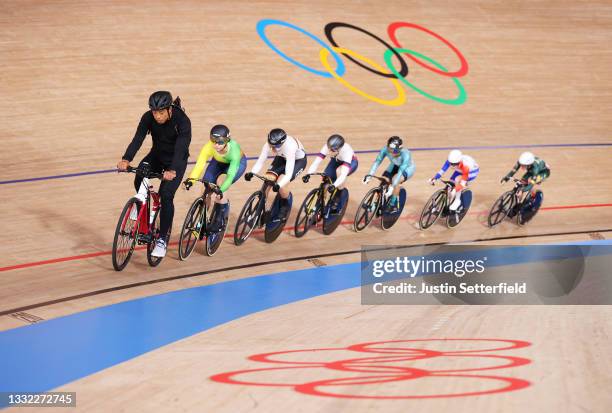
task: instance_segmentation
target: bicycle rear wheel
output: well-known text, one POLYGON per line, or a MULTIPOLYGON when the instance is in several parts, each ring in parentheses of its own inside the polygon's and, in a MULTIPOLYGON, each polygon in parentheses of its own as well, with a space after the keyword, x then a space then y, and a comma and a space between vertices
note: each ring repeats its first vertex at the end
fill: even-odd
POLYGON ((361 231, 368 226, 376 214, 377 210, 380 208, 381 192, 379 188, 372 188, 365 196, 361 202, 356 213, 354 221, 354 228, 356 232, 361 231))
POLYGON ((234 233, 234 243, 238 246, 244 243, 248 238, 257 224, 258 219, 261 212, 260 205, 263 195, 262 191, 255 191, 248 199, 242 209, 237 221, 234 233))
MULTIPOLYGON (((223 216, 224 223, 223 228, 219 231, 208 235, 206 239, 206 246, 205 251, 207 256, 213 256, 216 252, 220 246, 226 234, 229 222, 228 220, 229 216, 229 211, 230 205, 228 200, 227 207, 227 216, 223 216)), ((215 207, 211 216, 210 222, 214 222, 216 218, 216 214, 219 213, 217 208, 215 207)))
MULTIPOLYGON (((155 248, 156 242, 160 236, 160 208, 155 212, 154 218, 150 227, 150 239, 147 245, 147 261, 151 267, 156 267, 162 261, 163 257, 153 257, 151 254, 155 248)), ((170 238, 168 235, 168 241, 170 238)))
POLYGON ((493 227, 497 225, 503 221, 506 217, 514 205, 514 195, 513 191, 507 191, 498 198, 492 207, 489 213, 488 218, 488 226, 493 227))
POLYGON ((302 237, 316 221, 317 215, 320 210, 320 200, 318 194, 319 189, 315 188, 309 192, 299 209, 294 226, 294 232, 296 237, 302 237))
POLYGON ((179 242, 179 260, 186 260, 194 250, 203 228, 204 201, 202 197, 198 197, 192 204, 185 218, 181 231, 179 242))
POLYGON ((139 225, 138 219, 130 219, 130 217, 138 216, 138 208, 140 204, 139 200, 135 197, 128 200, 121 213, 117 224, 114 236, 112 252, 112 261, 115 271, 122 271, 128 263, 131 257, 135 247, 138 235, 139 225))
POLYGON ((422 230, 424 230, 432 226, 437 220, 440 216, 446 204, 446 199, 447 195, 445 189, 440 189, 433 194, 428 201, 424 207, 421 214, 419 221, 419 225, 422 230))

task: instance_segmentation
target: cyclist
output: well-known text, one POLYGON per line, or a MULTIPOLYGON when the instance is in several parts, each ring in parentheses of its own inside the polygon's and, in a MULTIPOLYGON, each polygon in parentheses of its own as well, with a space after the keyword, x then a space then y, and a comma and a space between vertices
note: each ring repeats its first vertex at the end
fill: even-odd
POLYGON ((211 129, 209 140, 201 150, 196 163, 188 178, 183 184, 188 191, 193 184, 193 180, 200 180, 206 163, 210 158, 210 162, 204 173, 204 180, 215 183, 219 186, 221 193, 212 197, 216 209, 215 220, 211 223, 210 232, 216 232, 223 228, 223 219, 226 215, 228 206, 228 199, 226 192, 234 182, 236 182, 243 174, 246 169, 247 159, 240 146, 235 140, 231 139, 230 129, 227 126, 220 124, 215 126, 211 129), (225 175, 223 179, 220 179, 221 175, 225 175))
POLYGON ((255 164, 249 173, 245 174, 245 180, 250 181, 253 175, 258 173, 261 170, 268 155, 274 155, 274 159, 266 173, 266 177, 276 182, 273 188, 274 192, 279 192, 280 196, 280 206, 279 217, 284 220, 289 210, 289 204, 288 200, 290 193, 288 184, 296 178, 304 169, 307 163, 307 157, 302 143, 297 139, 288 135, 283 129, 275 128, 270 131, 268 135, 267 142, 263 145, 262 150, 255 164))
MULTIPOLYGON (((524 173, 521 179, 526 184, 522 189, 522 200, 524 200, 527 193, 531 192, 531 196, 535 196, 535 185, 539 185, 550 176, 550 169, 545 161, 535 156, 530 152, 523 152, 514 166, 511 171, 502 178, 501 183, 507 182, 510 178, 514 176, 519 169, 524 173)), ((511 216, 517 212, 513 210, 511 216)))
POLYGON ((399 208, 399 201, 398 196, 400 189, 400 185, 412 177, 415 171, 415 164, 409 150, 403 147, 403 142, 401 138, 397 136, 393 136, 388 139, 387 144, 379 153, 372 166, 369 172, 363 179, 363 183, 366 184, 372 179, 368 175, 373 175, 385 157, 389 158, 390 164, 383 175, 390 184, 385 194, 386 197, 390 197, 389 208, 389 213, 396 213, 399 208))
MULTIPOLYGON (((333 134, 328 139, 326 144, 322 147, 320 152, 309 168, 307 174, 303 179, 304 182, 308 182, 308 175, 316 172, 319 165, 327 155, 330 155, 330 161, 323 172, 334 182, 326 188, 331 194, 336 187, 340 191, 344 190, 344 185, 346 178, 357 170, 358 166, 358 160, 352 148, 340 134, 333 134)), ((341 210, 344 206, 339 204, 339 201, 335 201, 332 209, 341 210)))
MULTIPOLYGON (((149 98, 149 110, 143 114, 134 136, 117 166, 118 170, 125 171, 142 145, 147 134, 151 133, 153 144, 151 150, 140 162, 139 167, 148 162, 152 172, 163 173, 163 179, 159 189, 161 200, 160 225, 160 236, 151 255, 155 257, 164 257, 167 249, 168 238, 172 224, 174 213, 174 197, 185 172, 189 155, 189 146, 191 139, 191 124, 189 118, 181 107, 179 98, 173 101, 171 93, 167 91, 156 91, 149 98)), ((134 184, 139 199, 144 202, 146 194, 146 188, 141 188, 142 177, 137 175, 134 184)))
POLYGON ((452 167, 454 171, 450 178, 450 180, 457 183, 451 192, 449 199, 453 199, 449 206, 449 212, 457 213, 461 203, 461 192, 467 187, 468 183, 476 179, 479 172, 479 167, 475 160, 471 157, 462 153, 460 150, 455 149, 450 151, 447 160, 443 165, 439 172, 435 176, 429 180, 430 185, 434 185, 436 180, 440 179, 445 172, 451 167, 452 167))

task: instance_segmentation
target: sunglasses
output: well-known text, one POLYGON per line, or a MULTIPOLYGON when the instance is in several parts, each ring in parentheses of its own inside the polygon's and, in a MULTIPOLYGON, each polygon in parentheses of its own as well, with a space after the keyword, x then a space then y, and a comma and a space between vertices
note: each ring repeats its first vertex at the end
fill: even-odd
POLYGON ((220 136, 211 136, 210 139, 210 141, 216 144, 220 145, 224 145, 230 140, 220 136))

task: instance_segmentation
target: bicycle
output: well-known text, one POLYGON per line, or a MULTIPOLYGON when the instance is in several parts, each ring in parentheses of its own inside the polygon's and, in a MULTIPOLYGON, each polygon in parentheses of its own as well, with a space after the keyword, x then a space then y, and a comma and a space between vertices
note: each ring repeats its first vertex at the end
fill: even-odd
POLYGON ((372 175, 366 175, 366 177, 376 178, 379 182, 378 186, 369 190, 362 200, 356 213, 353 226, 356 232, 360 232, 368 226, 375 216, 381 218, 381 228, 384 230, 391 228, 399 218, 403 209, 406 199, 406 192, 404 188, 401 188, 399 196, 399 207, 396 213, 389 213, 389 198, 384 196, 390 184, 386 178, 372 175))
POLYGON ((295 236, 299 238, 306 234, 310 227, 317 225, 321 221, 323 222, 322 229, 325 235, 331 234, 339 225, 346 211, 348 203, 348 189, 344 189, 340 191, 336 187, 330 194, 327 190, 327 186, 333 183, 330 177, 323 173, 313 173, 304 176, 302 179, 304 183, 308 182, 311 176, 321 176, 322 180, 321 184, 309 192, 303 202, 298 212, 295 223, 294 230, 295 236), (334 209, 336 203, 342 203, 342 207, 340 210, 334 209), (333 201, 336 196, 340 197, 338 201, 333 201))
POLYGON ((125 172, 137 174, 143 178, 143 184, 147 189, 147 194, 144 203, 136 196, 129 199, 122 210, 116 228, 113 241, 112 258, 113 267, 117 271, 123 270, 128 263, 134 251, 136 244, 140 245, 147 244, 147 261, 151 267, 157 267, 164 257, 153 257, 151 254, 160 235, 159 227, 161 202, 159 193, 149 183, 149 179, 162 179, 163 174, 150 172, 149 163, 143 163, 140 168, 128 167, 125 172))
POLYGON ((237 221, 234 233, 234 241, 235 245, 240 246, 248 239, 255 227, 261 228, 265 225, 264 237, 266 242, 270 243, 277 239, 285 226, 292 204, 292 194, 290 194, 288 201, 288 211, 285 217, 279 217, 280 203, 280 195, 277 194, 270 210, 271 211, 265 211, 268 187, 272 187, 274 192, 278 192, 279 188, 276 182, 258 174, 251 175, 260 179, 263 181, 261 189, 253 193, 247 200, 241 211, 237 221))
POLYGON ((229 205, 223 218, 223 224, 219 231, 209 231, 210 224, 215 221, 218 211, 213 202, 212 207, 212 212, 209 212, 211 200, 211 196, 215 194, 223 196, 222 192, 216 184, 200 179, 189 179, 186 181, 200 182, 204 184, 204 190, 201 196, 195 199, 188 211, 183 224, 179 240, 179 259, 184 261, 192 254, 198 241, 206 237, 205 251, 207 256, 213 256, 217 251, 223 240, 228 227, 229 205))
POLYGON ((524 225, 536 215, 543 201, 543 191, 537 190, 534 198, 530 190, 521 202, 521 191, 528 183, 520 179, 512 178, 515 184, 513 189, 502 194, 496 201, 489 212, 488 219, 488 226, 492 228, 502 222, 506 217, 511 218, 516 217, 518 226, 524 225))
POLYGON ((440 216, 447 217, 446 221, 447 227, 451 228, 457 226, 463 219, 467 213, 471 204, 472 198, 472 191, 466 188, 461 193, 461 205, 455 214, 448 210, 449 204, 448 200, 450 192, 454 189, 456 183, 452 181, 442 180, 440 181, 445 184, 445 188, 437 190, 430 198, 423 208, 419 221, 419 225, 422 230, 429 228, 437 221, 440 216))

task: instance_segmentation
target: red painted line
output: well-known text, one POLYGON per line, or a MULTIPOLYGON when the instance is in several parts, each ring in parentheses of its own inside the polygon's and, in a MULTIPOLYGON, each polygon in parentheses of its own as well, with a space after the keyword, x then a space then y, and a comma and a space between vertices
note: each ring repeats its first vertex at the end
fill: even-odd
MULTIPOLYGON (((112 255, 112 251, 102 251, 98 252, 72 256, 56 258, 52 259, 26 263, 3 267, 0 267, 0 272, 8 271, 45 265, 85 259, 108 255, 112 255)), ((593 208, 608 207, 612 207, 612 203, 603 203, 599 204, 586 204, 574 205, 556 206, 544 207, 540 210, 546 211, 570 209, 593 208)), ((339 225, 346 225, 353 224, 353 220, 345 220, 339 225)), ((296 228, 293 226, 283 228, 285 232, 292 231, 296 228)), ((254 230, 252 234, 262 234, 265 230, 254 230)), ((137 250, 142 250, 146 249, 146 246, 139 246, 134 249, 137 250)), ((234 234, 226 234, 224 238, 232 238, 234 234)), ((178 245, 178 242, 172 242, 168 244, 171 246, 178 245)), ((486 214, 487 210, 483 212, 474 212, 474 214, 486 214)), ((407 216, 399 219, 409 219, 415 216, 407 216)))

